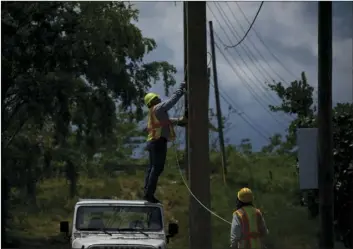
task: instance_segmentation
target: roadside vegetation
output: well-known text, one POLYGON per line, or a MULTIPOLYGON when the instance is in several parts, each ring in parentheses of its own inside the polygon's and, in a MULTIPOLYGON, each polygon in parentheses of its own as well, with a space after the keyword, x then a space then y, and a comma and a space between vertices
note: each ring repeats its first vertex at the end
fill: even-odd
MULTIPOLYGON (((66 248, 65 240, 59 233, 59 221, 72 219, 73 208, 78 198, 105 198, 136 199, 141 197, 145 158, 135 159, 134 151, 143 145, 145 133, 141 129, 146 111, 143 106, 143 96, 154 83, 164 84, 166 95, 174 84, 175 67, 164 61, 144 62, 143 57, 157 47, 154 40, 143 36, 133 22, 138 20, 138 11, 134 6, 118 2, 3 2, 2 7, 2 103, 2 189, 2 247, 41 248, 66 248)), ((211 188, 212 200, 211 209, 225 219, 230 221, 234 210, 237 190, 247 185, 255 191, 255 203, 264 213, 270 232, 266 242, 269 249, 285 248, 292 249, 315 248, 318 236, 317 206, 315 202, 308 202, 308 207, 300 206, 300 193, 296 168, 295 135, 297 127, 316 127, 316 109, 313 97, 313 90, 303 74, 287 86, 277 82, 267 86, 277 94, 281 102, 280 106, 268 106, 273 112, 281 112, 291 117, 286 136, 275 134, 259 152, 253 151, 251 141, 245 137, 239 145, 227 144, 227 156, 229 171, 225 185, 223 181, 220 158, 214 140, 215 132, 210 130, 211 188)), ((352 169, 353 127, 353 105, 349 103, 338 103, 334 108, 335 171, 337 187, 335 191, 335 212, 337 238, 345 243, 348 249, 352 224, 345 219, 351 209, 352 169)), ((167 165, 156 194, 164 202, 166 221, 178 221, 181 233, 171 241, 170 247, 175 249, 188 248, 188 212, 189 194, 181 178, 173 150, 169 150, 167 165)), ((229 246, 230 225, 213 216, 212 223, 214 249, 223 249, 229 246)), ((229 119, 224 117, 224 126, 229 127, 229 119)), ((214 115, 211 109, 209 121, 213 122, 214 115)))

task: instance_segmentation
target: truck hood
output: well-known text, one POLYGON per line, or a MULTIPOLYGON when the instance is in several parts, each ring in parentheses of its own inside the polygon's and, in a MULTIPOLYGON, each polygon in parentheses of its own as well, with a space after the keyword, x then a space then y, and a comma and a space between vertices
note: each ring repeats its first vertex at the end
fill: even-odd
POLYGON ((133 238, 135 237, 127 238, 125 235, 122 239, 122 236, 117 235, 109 236, 91 235, 91 236, 83 238, 79 238, 75 239, 72 243, 72 248, 77 248, 81 249, 83 245, 85 249, 86 248, 90 247, 88 246, 97 245, 145 245, 152 246, 156 248, 165 248, 165 243, 163 239, 153 238, 145 238, 139 237, 133 238))

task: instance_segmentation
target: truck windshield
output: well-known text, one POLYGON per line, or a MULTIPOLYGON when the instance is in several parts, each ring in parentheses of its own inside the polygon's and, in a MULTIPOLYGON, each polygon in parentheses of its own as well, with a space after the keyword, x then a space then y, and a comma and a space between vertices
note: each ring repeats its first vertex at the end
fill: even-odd
POLYGON ((133 230, 140 231, 158 231, 163 230, 161 209, 159 207, 129 206, 81 206, 77 208, 76 223, 76 229, 83 231, 123 231, 133 230))

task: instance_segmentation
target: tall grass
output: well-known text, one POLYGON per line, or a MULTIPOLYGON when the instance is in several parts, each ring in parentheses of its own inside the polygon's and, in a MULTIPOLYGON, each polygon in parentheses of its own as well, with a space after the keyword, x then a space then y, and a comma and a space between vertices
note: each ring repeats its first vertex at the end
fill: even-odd
MULTIPOLYGON (((211 190, 212 198, 211 209, 225 219, 231 221, 233 212, 235 208, 236 194, 241 187, 248 186, 253 189, 255 196, 255 205, 263 211, 270 233, 266 241, 268 248, 280 248, 293 249, 314 248, 316 239, 316 221, 308 219, 307 212, 305 208, 299 206, 297 191, 298 187, 297 178, 293 161, 282 156, 275 156, 271 157, 258 155, 254 155, 247 159, 235 153, 229 157, 228 166, 227 184, 225 185, 221 174, 217 173, 211 176, 211 190)), ((103 175, 92 178, 81 176, 79 179, 78 196, 72 199, 68 198, 69 194, 69 189, 65 179, 58 179, 44 180, 38 184, 37 201, 35 208, 22 201, 20 193, 14 193, 12 215, 13 235, 23 241, 30 239, 28 238, 59 242, 59 223, 62 219, 71 221, 73 208, 78 197, 93 198, 115 197, 121 199, 138 199, 142 196, 143 178, 143 169, 133 173, 123 173, 117 176, 109 175, 103 175)), ((172 239, 169 248, 173 249, 188 248, 189 194, 181 179, 173 156, 169 156, 165 171, 160 179, 157 195, 163 202, 166 222, 177 221, 180 225, 179 235, 172 239)), ((230 225, 216 217, 212 217, 213 248, 218 249, 229 248, 229 241, 230 225)), ((211 155, 213 168, 221 164, 217 155, 211 155)))

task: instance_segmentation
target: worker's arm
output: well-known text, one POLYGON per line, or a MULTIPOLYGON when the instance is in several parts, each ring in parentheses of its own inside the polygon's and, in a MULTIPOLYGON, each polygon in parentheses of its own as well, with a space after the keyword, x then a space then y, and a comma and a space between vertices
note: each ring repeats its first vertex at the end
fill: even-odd
POLYGON ((233 214, 232 224, 231 225, 230 242, 230 247, 233 248, 238 248, 238 242, 240 241, 241 235, 241 226, 240 221, 237 215, 235 214, 233 214))
POLYGON ((183 95, 185 90, 185 83, 182 83, 178 90, 176 90, 170 98, 156 105, 155 108, 156 113, 162 111, 166 112, 170 110, 179 100, 183 95))

